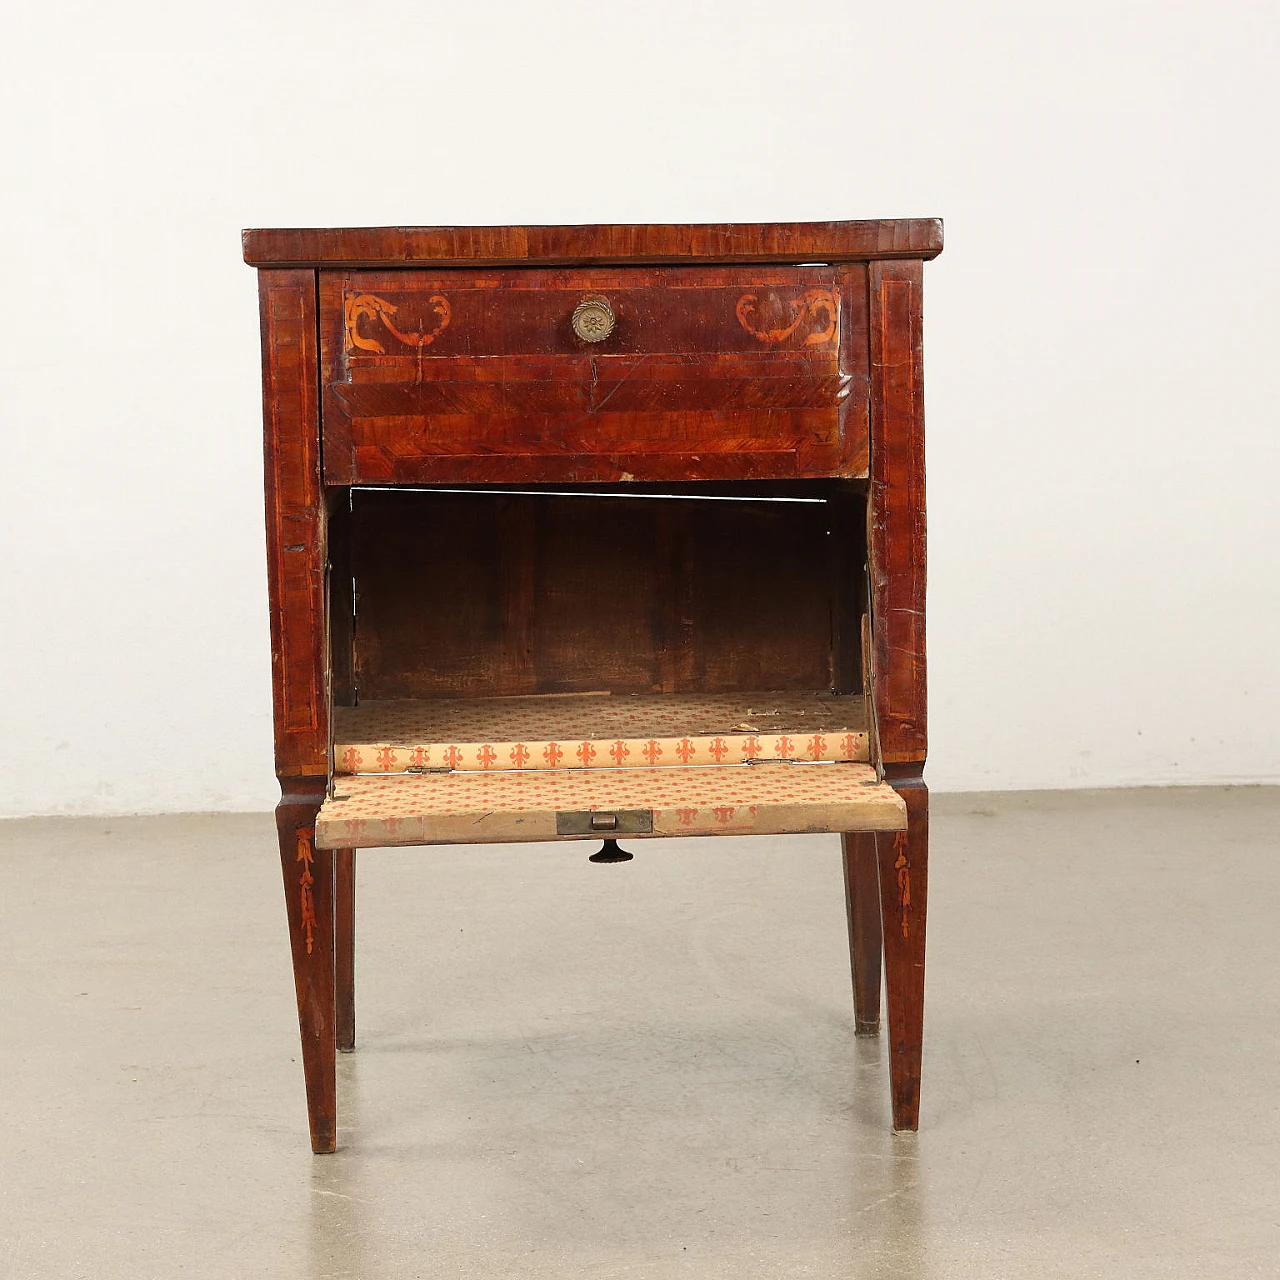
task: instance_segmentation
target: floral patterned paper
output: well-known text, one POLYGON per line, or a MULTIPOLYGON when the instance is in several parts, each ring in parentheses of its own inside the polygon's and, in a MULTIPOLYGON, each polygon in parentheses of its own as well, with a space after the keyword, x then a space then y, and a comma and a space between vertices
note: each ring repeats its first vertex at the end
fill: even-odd
POLYGON ((371 702, 354 708, 335 708, 334 770, 340 774, 398 773, 440 769, 484 771, 723 765, 772 760, 865 762, 869 757, 864 700, 856 695, 762 693, 741 695, 686 696, 597 694, 457 700, 371 702))
POLYGON ((639 809, 653 814, 653 835, 752 834, 805 831, 901 830, 907 825, 903 801, 864 764, 777 764, 714 767, 468 772, 408 777, 355 776, 338 778, 317 822, 317 845, 327 848, 579 838, 556 836, 556 813, 639 809))

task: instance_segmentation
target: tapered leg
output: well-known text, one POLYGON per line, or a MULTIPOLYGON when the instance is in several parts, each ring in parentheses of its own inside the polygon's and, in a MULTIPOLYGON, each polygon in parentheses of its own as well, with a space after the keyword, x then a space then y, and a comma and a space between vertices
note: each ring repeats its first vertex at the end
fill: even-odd
POLYGON ((355 850, 335 850, 335 970, 336 1038, 337 1050, 350 1053, 355 1047, 355 983, 354 960, 355 922, 355 850))
POLYGON ((312 1150, 319 1154, 336 1150, 336 1047, 334 965, 333 852, 315 848, 315 819, 324 795, 325 779, 281 779, 283 795, 276 811, 293 964, 312 1150))
POLYGON ((928 791, 920 778, 889 778, 908 806, 908 827, 905 832, 876 835, 882 910, 893 1123, 894 1130, 916 1130, 918 1126, 922 1051, 928 843, 928 791))
POLYGON ((842 835, 848 927, 855 1009, 855 1032, 859 1035, 876 1035, 879 1030, 880 1009, 881 965, 883 947, 879 882, 875 835, 865 833, 842 835))

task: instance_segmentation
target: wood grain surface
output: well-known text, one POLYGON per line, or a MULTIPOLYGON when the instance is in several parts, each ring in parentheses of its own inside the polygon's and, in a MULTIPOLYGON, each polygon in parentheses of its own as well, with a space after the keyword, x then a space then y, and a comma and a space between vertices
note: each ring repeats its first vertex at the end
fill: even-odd
POLYGON ((883 762, 923 762, 927 748, 927 691, 925 637, 926 569, 921 263, 909 261, 872 264, 871 499, 869 510, 869 539, 875 718, 883 762))
POLYGON ((618 225, 249 229, 242 234, 244 260, 254 266, 399 267, 422 263, 444 266, 491 265, 581 265, 599 263, 760 262, 863 261, 881 258, 932 258, 942 251, 943 232, 941 219, 888 219, 827 222, 751 224, 630 224, 618 225))
MULTIPOLYGON (((918 1126, 928 865, 922 270, 943 246, 940 220, 907 219, 832 223, 249 230, 243 256, 259 270, 268 559, 279 833, 313 1151, 335 1149, 335 1050, 354 1046, 354 849, 368 845, 560 839, 557 813, 635 809, 653 813, 653 835, 842 832, 857 1031, 869 1035, 878 1024, 879 960, 883 948, 894 1128, 918 1126), (753 692, 865 694, 857 748, 870 763, 691 764, 687 767, 490 769, 493 743, 475 743, 479 772, 332 775, 331 703, 357 717, 361 700, 588 694, 709 697, 753 692), (600 341, 588 343, 572 325, 577 304, 602 301, 612 319, 600 341), (561 486, 572 493, 511 492, 516 487, 561 486)), ((698 745, 715 754, 725 746, 714 733, 698 745)), ((391 752, 392 742, 346 742, 391 752)), ((692 753, 693 733, 671 740, 692 753)))
POLYGON ((354 849, 334 850, 334 945, 336 1049, 341 1052, 353 1052, 355 1045, 355 876, 356 854, 354 849))
POLYGON ((356 490, 353 514, 354 568, 359 596, 355 634, 356 681, 360 699, 503 696, 545 693, 714 693, 768 689, 810 692, 834 687, 832 583, 825 549, 833 505, 824 502, 704 501, 660 498, 356 490))
POLYGON ((883 946, 880 892, 876 836, 864 833, 843 833, 842 848, 845 877, 847 921, 855 1010, 855 1035, 868 1036, 879 1033, 883 946))
POLYGON ((604 268, 589 270, 322 272, 320 281, 325 477, 331 484, 487 481, 581 481, 862 475, 866 473, 868 357, 866 267, 604 268), (607 338, 586 342, 573 329, 575 307, 586 298, 606 301, 616 320, 607 338))
POLYGON ((266 518, 276 762, 278 776, 326 775, 329 757, 326 615, 326 510, 321 496, 315 279, 312 271, 260 271, 259 277, 263 383, 266 518))
POLYGON ((906 827, 895 834, 875 836, 879 869, 893 1122, 895 1130, 916 1131, 919 1121, 923 1036, 929 833, 929 794, 916 765, 888 765, 886 775, 907 807, 906 827))
POLYGON ((282 797, 275 811, 286 905, 312 1148, 315 1153, 328 1153, 336 1150, 336 1042, 334 940, 334 854, 316 843, 315 823, 326 789, 325 778, 281 778, 282 797))

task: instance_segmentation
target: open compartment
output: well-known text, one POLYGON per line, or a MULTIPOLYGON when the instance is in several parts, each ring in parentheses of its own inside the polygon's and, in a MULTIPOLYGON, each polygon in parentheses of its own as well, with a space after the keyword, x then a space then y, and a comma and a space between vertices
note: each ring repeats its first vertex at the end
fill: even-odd
POLYGON ((554 819, 569 804, 587 811, 617 807, 639 787, 669 817, 659 834, 713 830, 849 830, 859 813, 892 823, 901 806, 890 789, 877 787, 863 685, 862 625, 865 608, 865 487, 857 482, 834 483, 497 489, 353 489, 336 519, 332 629, 335 773, 343 775, 321 823, 340 847, 374 830, 377 843, 568 837, 554 819), (799 783, 762 778, 766 764, 822 764, 785 803, 779 798, 799 783), (479 831, 446 816, 508 814, 479 831), (505 775, 490 792, 463 775, 505 775), (866 787, 886 792, 868 807, 866 787), (559 776, 580 770, 593 780, 559 776))

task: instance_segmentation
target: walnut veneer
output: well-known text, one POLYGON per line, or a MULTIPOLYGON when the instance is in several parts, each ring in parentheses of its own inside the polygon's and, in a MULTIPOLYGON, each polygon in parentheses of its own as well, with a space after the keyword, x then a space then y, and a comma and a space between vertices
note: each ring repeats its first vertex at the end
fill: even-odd
POLYGON ((335 1051, 354 1047, 354 848, 376 844, 635 836, 821 831, 842 833, 857 1032, 877 1032, 884 961, 894 1127, 918 1125, 927 879, 924 458, 921 332, 922 265, 943 246, 935 219, 801 224, 256 230, 244 232, 244 258, 259 270, 276 767, 283 795, 277 813, 313 1150, 335 1149, 335 1051))

